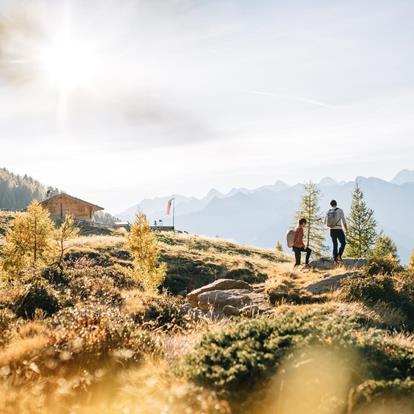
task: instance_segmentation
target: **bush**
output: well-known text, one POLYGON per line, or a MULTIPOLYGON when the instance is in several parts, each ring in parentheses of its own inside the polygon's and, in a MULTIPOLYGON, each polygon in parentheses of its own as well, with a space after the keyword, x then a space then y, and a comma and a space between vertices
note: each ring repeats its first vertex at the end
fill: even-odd
POLYGON ((414 381, 410 378, 402 380, 398 379, 390 381, 382 381, 368 380, 358 386, 352 396, 351 405, 352 403, 352 412, 361 413, 365 413, 369 412, 373 413, 377 412, 380 407, 383 409, 388 406, 390 412, 408 413, 407 414, 414 412, 414 381))
POLYGON ((49 316, 57 312, 59 308, 59 303, 57 297, 47 285, 39 281, 35 281, 29 285, 20 297, 19 297, 15 306, 15 312, 17 316, 27 319, 33 319, 35 315, 36 310, 42 310, 45 314, 49 316))
POLYGON ((132 291, 126 295, 125 311, 131 316, 134 321, 144 328, 152 330, 159 329, 170 331, 179 329, 180 330, 189 328, 193 326, 192 320, 185 308, 183 307, 184 303, 184 299, 166 295, 152 295, 137 291, 132 291))
POLYGON ((6 338, 6 333, 10 325, 15 317, 12 311, 8 309, 0 309, 0 346, 3 346, 5 342, 6 338))
POLYGON ((54 399, 73 399, 73 403, 79 404, 80 399, 85 393, 93 391, 93 387, 109 379, 120 370, 129 368, 143 359, 144 355, 159 356, 162 348, 156 337, 138 327, 127 315, 123 315, 118 309, 95 304, 87 305, 83 304, 61 310, 51 318, 27 322, 19 321, 9 327, 7 337, 8 341, 0 351, 0 363, 2 378, 13 386, 13 393, 24 386, 29 389, 37 384, 43 385, 36 395, 54 399))
POLYGON ((395 289, 394 283, 394 279, 389 276, 383 275, 377 275, 373 276, 361 274, 359 277, 345 279, 342 284, 342 290, 341 288, 340 298, 348 302, 355 301, 360 301, 369 305, 373 305, 380 301, 387 303, 391 302, 395 303, 395 298, 398 294, 395 289))
POLYGON ((70 281, 80 277, 86 276, 90 278, 98 279, 104 275, 105 276, 113 280, 113 284, 118 288, 130 288, 139 286, 138 282, 132 278, 130 269, 123 267, 116 263, 109 263, 109 264, 98 262, 94 259, 90 259, 89 256, 85 257, 79 256, 81 257, 70 262, 64 272, 65 275, 70 281))
POLYGON ((41 276, 51 284, 57 286, 63 286, 67 285, 69 281, 68 279, 61 268, 57 266, 50 266, 42 270, 41 275, 41 276))
POLYGON ((264 319, 244 320, 230 324, 218 332, 206 334, 196 348, 187 358, 184 365, 185 374, 197 383, 214 389, 220 394, 230 399, 236 407, 242 405, 251 397, 252 391, 259 391, 259 386, 264 387, 273 376, 283 361, 291 359, 298 351, 302 360, 306 361, 312 349, 316 347, 341 356, 341 363, 355 365, 356 372, 354 372, 351 385, 355 386, 369 379, 392 381, 396 379, 404 379, 414 374, 414 353, 410 346, 405 346, 392 338, 385 330, 369 328, 346 315, 334 314, 327 308, 299 310, 292 307, 277 315, 278 319, 274 320, 264 319))
POLYGON ((414 319, 414 275, 407 273, 399 273, 392 276, 388 275, 379 275, 371 276, 367 274, 354 278, 349 278, 343 282, 339 298, 347 302, 358 301, 363 303, 369 306, 373 306, 379 303, 384 303, 392 308, 399 310, 406 318, 406 327, 412 328, 414 319))
POLYGON ((133 361, 139 359, 144 352, 159 353, 158 344, 147 334, 134 324, 132 319, 115 308, 93 304, 87 305, 83 304, 64 309, 54 316, 50 322, 52 342, 56 348, 67 351, 72 355, 71 359, 80 359, 83 364, 89 364, 103 359, 112 358, 118 354, 118 350, 125 351, 128 360, 133 361))
POLYGON ((369 275, 386 274, 391 275, 402 270, 402 268, 397 259, 395 259, 391 254, 386 256, 377 256, 369 257, 368 260, 366 272, 369 275))

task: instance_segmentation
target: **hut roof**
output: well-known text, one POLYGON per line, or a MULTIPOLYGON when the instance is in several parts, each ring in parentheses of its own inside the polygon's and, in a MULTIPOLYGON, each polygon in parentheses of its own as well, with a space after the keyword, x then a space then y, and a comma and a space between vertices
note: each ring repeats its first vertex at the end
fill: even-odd
POLYGON ((66 197, 79 202, 86 205, 93 207, 96 211, 104 210, 104 208, 89 202, 83 200, 65 193, 58 193, 60 194, 56 194, 42 201, 41 204, 47 204, 47 202, 55 198, 64 197, 66 197))

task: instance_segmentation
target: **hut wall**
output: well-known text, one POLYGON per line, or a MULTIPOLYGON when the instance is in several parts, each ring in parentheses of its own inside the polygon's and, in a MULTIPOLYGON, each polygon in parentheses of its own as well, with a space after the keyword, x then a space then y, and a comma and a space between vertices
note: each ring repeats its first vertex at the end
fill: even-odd
POLYGON ((75 219, 82 220, 91 220, 93 213, 93 209, 90 205, 74 200, 70 198, 62 197, 58 197, 44 202, 43 206, 48 209, 50 214, 53 219, 60 219, 65 217, 66 215, 71 214, 75 219))

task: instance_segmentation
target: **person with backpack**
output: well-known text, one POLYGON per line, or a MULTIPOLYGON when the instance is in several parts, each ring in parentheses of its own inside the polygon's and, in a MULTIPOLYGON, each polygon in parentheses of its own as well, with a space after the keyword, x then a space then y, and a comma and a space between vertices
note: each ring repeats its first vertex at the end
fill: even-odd
POLYGON ((331 209, 326 213, 325 223, 330 230, 330 235, 332 240, 333 246, 333 255, 334 261, 339 265, 342 261, 342 256, 345 248, 346 242, 346 236, 344 230, 347 232, 348 228, 343 210, 337 207, 337 201, 335 200, 330 201, 331 209), (338 249, 338 240, 340 244, 339 251, 338 249))
POLYGON ((307 219, 303 218, 299 220, 299 224, 295 232, 292 249, 293 249, 295 256, 295 268, 301 264, 301 256, 302 252, 306 252, 305 264, 308 265, 312 251, 310 248, 305 246, 303 238, 304 236, 304 228, 307 223, 307 219))

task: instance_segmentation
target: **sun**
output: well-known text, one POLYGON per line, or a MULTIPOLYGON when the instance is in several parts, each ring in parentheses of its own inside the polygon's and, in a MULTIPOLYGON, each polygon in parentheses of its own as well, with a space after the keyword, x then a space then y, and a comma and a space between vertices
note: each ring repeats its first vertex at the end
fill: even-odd
POLYGON ((88 87, 93 81, 98 72, 99 64, 99 60, 92 47, 83 41, 65 33, 56 36, 53 42, 43 48, 39 55, 39 62, 42 74, 51 85, 59 89, 68 91, 78 87, 88 87))

